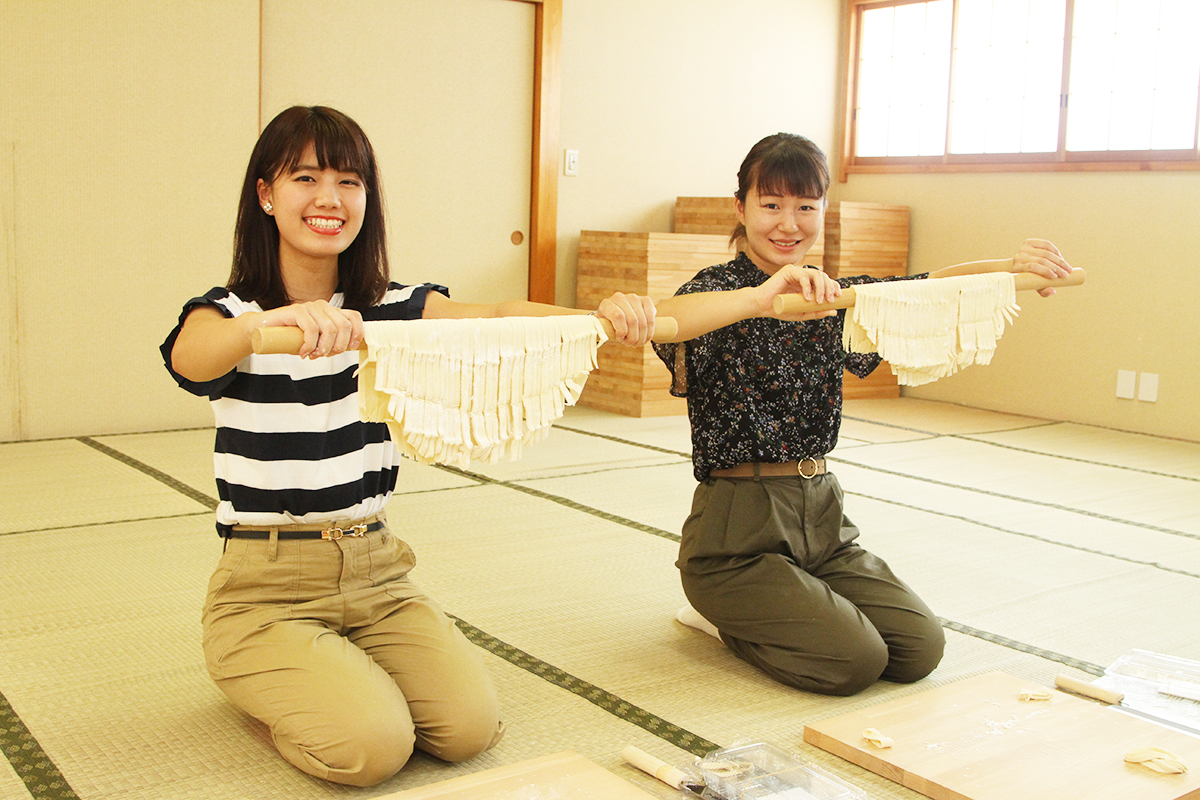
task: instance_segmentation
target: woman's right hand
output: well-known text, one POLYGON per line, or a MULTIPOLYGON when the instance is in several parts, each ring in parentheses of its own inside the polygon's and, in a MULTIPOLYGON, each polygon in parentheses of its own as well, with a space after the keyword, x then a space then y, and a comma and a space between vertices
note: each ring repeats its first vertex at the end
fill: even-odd
POLYGON ((300 328, 304 333, 304 341, 298 353, 303 358, 316 358, 335 355, 358 348, 363 338, 363 322, 361 314, 356 310, 336 308, 323 299, 284 306, 265 312, 255 321, 257 327, 271 327, 288 326, 300 328))
POLYGON ((807 300, 817 304, 831 302, 841 294, 841 286, 822 271, 814 268, 790 265, 781 268, 755 290, 755 300, 763 316, 768 316, 797 321, 817 319, 834 315, 836 311, 830 310, 824 311, 775 314, 773 307, 775 297, 782 294, 799 293, 807 300))

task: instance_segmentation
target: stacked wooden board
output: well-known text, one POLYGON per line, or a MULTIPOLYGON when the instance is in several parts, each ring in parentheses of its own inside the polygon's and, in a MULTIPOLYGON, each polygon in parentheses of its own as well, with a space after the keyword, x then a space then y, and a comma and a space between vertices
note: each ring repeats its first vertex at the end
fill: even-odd
MULTIPOLYGON (((656 300, 673 295, 677 288, 705 267, 727 261, 734 256, 726 237, 679 233, 635 233, 583 231, 580 237, 577 279, 577 306, 583 308, 595 308, 600 301, 617 291, 645 294, 656 300)), ((598 356, 598 368, 591 373, 579 401, 580 405, 636 417, 686 414, 686 400, 669 395, 670 375, 651 348, 602 347, 598 356)))
POLYGON ((839 202, 831 204, 826 213, 824 232, 826 244, 822 263, 826 272, 833 277, 865 274, 877 277, 906 275, 908 265, 909 207, 857 202, 839 202))

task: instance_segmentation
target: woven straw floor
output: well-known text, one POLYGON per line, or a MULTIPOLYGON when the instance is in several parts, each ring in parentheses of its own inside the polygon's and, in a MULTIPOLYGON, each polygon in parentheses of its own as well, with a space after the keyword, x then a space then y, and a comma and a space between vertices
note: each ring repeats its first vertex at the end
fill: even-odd
POLYGON ((462 471, 408 464, 388 513, 395 532, 413 545, 420 559, 415 575, 483 650, 502 697, 508 735, 495 749, 471 762, 450 766, 420 755, 395 778, 372 789, 349 789, 308 778, 278 759, 261 727, 230 707, 206 677, 199 646, 199 610, 207 577, 221 549, 212 527, 211 430, 0 444, 0 744, 0 798, 116 800, 372 797, 570 749, 663 799, 679 795, 620 762, 620 750, 630 743, 675 764, 715 746, 762 740, 797 750, 879 798, 915 798, 919 795, 802 743, 804 723, 1000 668, 1047 687, 1059 671, 1088 678, 1134 647, 1200 660, 1200 445, 915 400, 849 401, 841 441, 832 458, 864 545, 887 559, 945 621, 949 648, 940 669, 915 687, 880 683, 852 699, 814 696, 773 683, 730 654, 720 643, 673 621, 684 600, 672 561, 693 490, 686 419, 632 419, 576 408, 519 462, 462 471))

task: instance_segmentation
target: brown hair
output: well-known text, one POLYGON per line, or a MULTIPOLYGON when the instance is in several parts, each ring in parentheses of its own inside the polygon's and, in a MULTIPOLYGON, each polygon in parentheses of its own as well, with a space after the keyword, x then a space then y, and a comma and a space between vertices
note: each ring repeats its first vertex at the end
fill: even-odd
MULTIPOLYGON (((738 174, 738 189, 734 197, 744 205, 748 192, 754 187, 761 194, 825 199, 831 180, 828 162, 824 153, 815 143, 805 137, 788 133, 779 133, 762 139, 753 146, 743 161, 738 174)), ((731 234, 730 243, 735 244, 744 239, 746 232, 744 225, 739 221, 731 234)))
POLYGON ((314 146, 319 167, 358 174, 366 190, 366 206, 361 231, 338 259, 338 290, 344 294, 344 307, 361 311, 381 301, 389 280, 383 205, 374 150, 360 126, 345 114, 325 106, 294 106, 278 114, 264 129, 252 153, 242 187, 235 230, 233 263, 227 287, 245 301, 256 301, 266 310, 291 303, 282 281, 279 262, 279 234, 274 219, 260 209, 256 183, 261 179, 268 184, 297 165, 309 143, 314 146))

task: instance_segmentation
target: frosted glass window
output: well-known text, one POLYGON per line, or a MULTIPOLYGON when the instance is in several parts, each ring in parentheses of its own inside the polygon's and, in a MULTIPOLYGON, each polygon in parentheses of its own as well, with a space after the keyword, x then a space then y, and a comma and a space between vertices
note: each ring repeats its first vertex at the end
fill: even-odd
POLYGON ((934 0, 925 2, 867 10, 863 15, 861 31, 862 55, 858 65, 858 100, 856 115, 859 132, 857 154, 867 156, 935 155, 944 152, 945 142, 952 11, 952 0, 934 0))
POLYGON ((1075 0, 1067 137, 1068 151, 1186 149, 1195 147, 1197 107, 1197 77, 1200 73, 1200 51, 1195 38, 1200 28, 1200 4, 1194 0, 1075 0))
POLYGON ((919 0, 912 2, 849 0, 858 20, 853 79, 853 158, 952 159, 956 156, 1035 155, 1043 160, 1094 152, 1146 154, 1151 151, 1196 152, 1200 79, 1200 0, 919 0))

